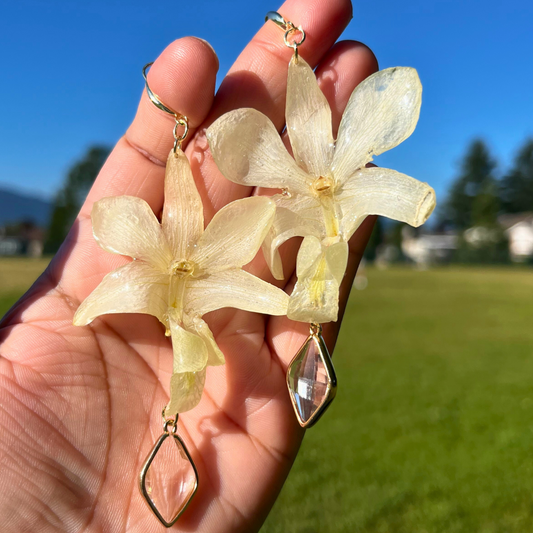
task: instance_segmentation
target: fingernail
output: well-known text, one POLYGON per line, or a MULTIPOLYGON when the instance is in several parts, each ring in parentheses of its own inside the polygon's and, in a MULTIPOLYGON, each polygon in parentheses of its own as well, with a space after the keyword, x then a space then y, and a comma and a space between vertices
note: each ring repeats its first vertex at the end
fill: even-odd
POLYGON ((213 53, 216 58, 217 62, 217 71, 218 71, 220 64, 219 66, 219 61, 218 56, 212 45, 206 40, 198 37, 195 38, 202 42, 206 45, 211 49, 213 53))

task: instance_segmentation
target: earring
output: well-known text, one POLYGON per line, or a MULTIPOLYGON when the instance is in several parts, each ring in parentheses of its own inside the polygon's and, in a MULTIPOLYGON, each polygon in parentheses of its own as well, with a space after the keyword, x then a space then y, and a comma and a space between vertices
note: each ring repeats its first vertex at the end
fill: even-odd
POLYGON ((252 197, 234 201, 221 209, 204 230, 202 202, 194 181, 189 162, 181 147, 189 132, 189 119, 164 104, 149 87, 146 73, 151 63, 143 68, 147 95, 156 107, 174 117, 174 145, 167 160, 164 189, 164 204, 160 223, 147 203, 142 199, 127 196, 104 198, 94 204, 91 215, 94 235, 103 250, 132 257, 133 261, 106 275, 100 284, 81 304, 74 317, 74 325, 86 325, 100 315, 112 313, 146 313, 156 316, 165 328, 165 334, 171 338, 173 351, 173 372, 170 385, 170 400, 163 410, 163 432, 148 455, 139 477, 140 491, 152 511, 164 526, 171 527, 185 510, 199 487, 198 472, 184 442, 177 433, 179 414, 193 409, 200 402, 206 377, 206 367, 224 364, 224 357, 202 315, 226 306, 270 315, 286 315, 289 298, 283 291, 243 270, 243 266, 254 258, 274 219, 276 205, 268 198, 252 197))
POLYGON ((286 105, 286 127, 294 157, 288 154, 276 128, 268 118, 254 109, 241 109, 227 113, 209 127, 207 136, 215 162, 225 177, 239 184, 281 189, 280 193, 271 197, 277 206, 276 217, 263 245, 263 252, 275 279, 284 279, 279 246, 294 236, 303 237, 296 263, 297 281, 290 298, 287 315, 290 319, 310 323, 310 335, 287 368, 287 384, 297 419, 302 427, 310 427, 317 421, 334 398, 337 382, 332 362, 322 336, 321 324, 337 320, 340 285, 347 267, 349 239, 368 215, 381 215, 416 226, 424 223, 435 207, 435 193, 429 185, 392 170, 366 166, 374 157, 398 145, 412 133, 418 120, 421 101, 421 86, 416 70, 409 68, 391 68, 375 73, 358 85, 351 95, 341 121, 337 139, 333 138, 331 109, 317 82, 314 72, 300 56, 298 50, 305 40, 306 32, 274 11, 265 16, 284 31, 284 44, 294 50, 289 65, 286 105))

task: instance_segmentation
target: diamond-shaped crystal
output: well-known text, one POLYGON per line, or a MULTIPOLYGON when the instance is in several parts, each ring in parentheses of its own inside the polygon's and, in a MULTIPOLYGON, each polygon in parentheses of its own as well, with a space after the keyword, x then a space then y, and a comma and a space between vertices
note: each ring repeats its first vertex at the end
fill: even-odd
POLYGON ((152 508, 165 525, 171 525, 183 511, 194 494, 197 486, 197 476, 184 445, 177 435, 167 433, 162 435, 154 447, 146 463, 145 474, 141 479, 141 491, 152 508))
POLYGON ((317 336, 311 335, 291 363, 288 370, 287 381, 291 399, 299 421, 303 427, 309 427, 317 420, 331 401, 335 393, 336 379, 330 357, 324 344, 317 336))

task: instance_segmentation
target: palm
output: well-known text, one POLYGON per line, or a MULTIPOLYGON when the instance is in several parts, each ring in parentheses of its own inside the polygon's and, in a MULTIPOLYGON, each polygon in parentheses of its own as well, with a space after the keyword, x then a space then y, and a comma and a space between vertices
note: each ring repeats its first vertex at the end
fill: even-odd
MULTIPOLYGON (((143 97, 135 121, 115 149, 96 182, 67 241, 49 269, 3 321, 2 339, 2 476, 9 481, 0 501, 5 531, 159 531, 164 530, 148 510, 137 489, 138 473, 145 457, 161 431, 160 413, 168 398, 172 350, 156 318, 140 315, 115 315, 96 320, 91 327, 72 327, 74 310, 106 273, 128 260, 101 251, 93 240, 89 215, 92 203, 100 197, 125 194, 143 197, 158 214, 163 200, 163 162, 172 144, 172 123, 143 97)), ((285 368, 305 337, 307 327, 282 317, 271 318, 229 309, 206 317, 227 360, 225 367, 210 368, 202 401, 198 407, 180 418, 179 429, 199 470, 200 488, 189 509, 174 527, 200 531, 253 531, 259 528, 276 497, 291 466, 303 434, 295 420, 285 386, 285 368)), ((207 219, 226 202, 253 193, 223 180, 207 152, 204 128, 222 113, 236 106, 258 107, 282 129, 286 70, 279 67, 286 64, 291 52, 281 44, 265 54, 265 43, 281 43, 277 28, 265 27, 244 51, 213 100, 216 62, 212 52, 204 43, 190 38, 173 43, 155 64, 151 85, 167 104, 185 114, 197 128, 186 150, 204 203, 207 219), (259 56, 264 68, 254 75, 259 56), (189 72, 187 84, 180 75, 189 72)), ((307 60, 319 64, 317 74, 334 111, 334 125, 355 85, 376 68, 370 51, 357 43, 344 43, 328 49, 350 18, 350 5, 343 0, 323 2, 322 19, 306 15, 306 2, 294 0, 282 7, 282 12, 308 29, 307 60)), ((353 240, 352 277, 371 225, 365 225, 353 240)), ((255 274, 273 282, 260 256, 247 268, 255 274)), ((295 248, 286 248, 285 272, 291 272, 295 248)), ((334 343, 335 331, 330 330, 330 341, 334 343)))

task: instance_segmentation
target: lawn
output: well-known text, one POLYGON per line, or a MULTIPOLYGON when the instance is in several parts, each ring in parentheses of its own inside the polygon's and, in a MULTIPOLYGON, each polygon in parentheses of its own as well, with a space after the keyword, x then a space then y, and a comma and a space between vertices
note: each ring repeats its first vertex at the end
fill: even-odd
POLYGON ((329 532, 416 533, 533 532, 533 271, 453 268, 416 272, 406 269, 370 270, 367 290, 353 292, 334 359, 339 383, 338 395, 324 418, 307 433, 300 455, 262 533, 324 533, 329 532))
POLYGON ((31 259, 21 258, 0 258, 0 319, 20 297, 43 271, 49 263, 50 258, 31 259))
MULTIPOLYGON (((479 533, 533 532, 533 271, 516 269, 465 269, 455 268, 417 272, 409 269, 369 270, 367 290, 353 292, 334 359, 339 382, 337 397, 328 412, 306 436, 300 454, 279 499, 261 533, 479 533)), ((47 264, 4 260, 0 262, 0 316, 47 264)))

